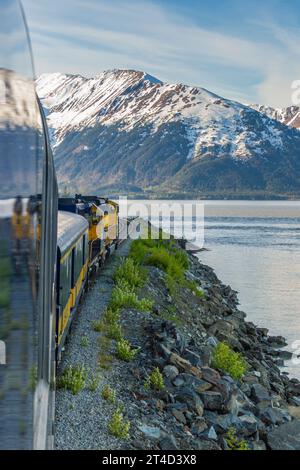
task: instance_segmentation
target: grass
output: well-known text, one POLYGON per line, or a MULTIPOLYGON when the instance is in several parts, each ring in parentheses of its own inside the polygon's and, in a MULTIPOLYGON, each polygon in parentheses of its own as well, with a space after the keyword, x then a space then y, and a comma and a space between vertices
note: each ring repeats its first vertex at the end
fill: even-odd
POLYGON ((115 390, 112 389, 109 385, 105 385, 102 390, 101 397, 102 395, 102 398, 111 403, 115 403, 116 398, 116 394, 115 390))
POLYGON ((145 282, 146 278, 146 274, 144 269, 137 263, 133 259, 129 257, 130 258, 123 259, 121 263, 114 273, 113 278, 117 286, 124 281, 132 288, 139 288, 143 286, 145 282))
POLYGON ((88 347, 89 345, 89 341, 87 336, 82 336, 80 341, 80 345, 83 347, 88 347))
POLYGON ((87 388, 90 390, 88 391, 94 392, 96 391, 99 385, 100 379, 100 374, 95 374, 94 376, 93 374, 89 380, 87 388))
POLYGON ((147 312, 147 311, 151 311, 153 305, 153 301, 143 298, 144 299, 139 299, 136 293, 132 287, 124 281, 115 286, 112 292, 111 300, 109 306, 111 308, 115 310, 123 308, 135 308, 135 309, 147 312))
POLYGON ((106 333, 107 337, 114 340, 119 341, 121 340, 123 336, 122 331, 122 326, 117 323, 110 323, 112 324, 108 324, 106 328, 106 333))
POLYGON ((246 441, 238 438, 236 432, 235 428, 232 427, 228 429, 228 430, 224 437, 225 440, 230 451, 231 450, 238 451, 249 450, 249 447, 246 441))
POLYGON ((156 367, 151 373, 148 377, 146 381, 145 386, 147 388, 151 388, 155 390, 160 391, 164 389, 165 387, 164 379, 158 367, 156 367))
POLYGON ((177 285, 188 288, 190 290, 198 297, 203 297, 204 293, 195 281, 190 281, 185 278, 185 272, 189 266, 189 260, 186 252, 176 246, 176 242, 172 239, 164 240, 161 238, 157 240, 147 239, 140 239, 133 241, 131 247, 129 255, 135 263, 140 264, 157 267, 166 273, 166 285, 171 295, 175 294, 177 285))
POLYGON ((244 375, 247 369, 247 364, 245 360, 241 354, 233 351, 230 346, 223 342, 220 342, 215 348, 213 353, 212 364, 213 367, 221 370, 228 373, 232 378, 236 380, 240 380, 244 375))
POLYGON ((92 323, 92 327, 95 332, 101 332, 105 329, 104 322, 101 320, 94 320, 92 323))
POLYGON ((129 362, 134 359, 134 358, 139 351, 139 349, 133 349, 129 342, 130 341, 124 340, 126 339, 121 339, 121 340, 117 342, 116 349, 116 354, 117 358, 126 362, 129 362))
POLYGON ((108 429, 109 433, 118 438, 122 439, 126 439, 129 437, 130 423, 130 422, 125 420, 123 416, 123 414, 120 408, 117 408, 113 414, 111 419, 108 425, 108 429))
POLYGON ((74 396, 81 390, 85 387, 87 378, 87 373, 84 366, 77 365, 71 366, 70 364, 57 379, 57 386, 58 388, 71 391, 74 396))
POLYGON ((113 360, 113 356, 109 353, 109 351, 111 344, 111 339, 106 337, 107 336, 101 336, 99 339, 100 352, 99 353, 98 360, 99 366, 103 369, 109 369, 113 360))

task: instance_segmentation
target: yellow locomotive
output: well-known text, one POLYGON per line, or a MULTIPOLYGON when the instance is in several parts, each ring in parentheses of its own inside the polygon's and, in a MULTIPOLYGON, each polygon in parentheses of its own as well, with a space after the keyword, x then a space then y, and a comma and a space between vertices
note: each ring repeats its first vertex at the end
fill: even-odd
POLYGON ((78 304, 85 288, 89 273, 97 270, 111 253, 116 249, 119 242, 119 209, 118 204, 111 200, 97 197, 76 195, 75 198, 59 198, 58 203, 58 222, 56 296, 57 313, 56 318, 56 335, 57 361, 60 356, 64 342, 77 309, 78 304))

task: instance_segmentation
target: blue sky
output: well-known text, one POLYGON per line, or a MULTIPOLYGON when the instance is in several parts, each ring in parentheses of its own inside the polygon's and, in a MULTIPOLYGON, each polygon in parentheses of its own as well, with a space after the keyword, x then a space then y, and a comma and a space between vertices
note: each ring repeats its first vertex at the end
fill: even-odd
POLYGON ((107 69, 128 68, 143 70, 165 81, 178 82, 204 87, 223 96, 245 102, 257 102, 279 107, 291 104, 291 83, 300 79, 300 0, 86 0, 23 0, 32 40, 37 73, 54 72, 79 73, 86 76, 91 76, 107 69))

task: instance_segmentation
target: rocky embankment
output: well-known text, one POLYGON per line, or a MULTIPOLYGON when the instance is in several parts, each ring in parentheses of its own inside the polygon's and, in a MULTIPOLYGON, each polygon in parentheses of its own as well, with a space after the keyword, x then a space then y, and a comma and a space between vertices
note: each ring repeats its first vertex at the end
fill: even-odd
MULTIPOLYGON (((87 409, 81 403, 81 414, 77 411, 69 415, 69 422, 62 416, 63 402, 69 402, 71 395, 64 391, 59 392, 58 411, 59 428, 64 427, 64 436, 72 431, 72 448, 81 448, 80 443, 76 442, 74 429, 81 429, 77 436, 84 435, 85 447, 89 438, 85 431, 85 425, 96 432, 100 444, 90 441, 88 447, 121 449, 204 450, 217 450, 235 448, 259 450, 300 449, 300 384, 298 380, 291 379, 279 368, 287 353, 280 349, 286 344, 284 338, 269 336, 267 329, 257 327, 246 319, 246 315, 238 309, 237 294, 228 286, 223 285, 210 267, 204 265, 194 256, 188 255, 190 264, 185 277, 202 288, 204 295, 200 297, 183 285, 178 285, 172 295, 166 285, 166 273, 154 266, 147 267, 147 282, 138 294, 154 301, 151 313, 131 309, 122 309, 120 322, 124 335, 139 352, 131 362, 121 362, 115 358, 109 369, 102 373, 102 384, 110 387, 116 392, 117 400, 122 403, 124 416, 130 421, 130 433, 128 439, 107 438, 107 430, 104 425, 99 427, 99 414, 109 415, 116 405, 99 402, 99 392, 93 406, 89 405, 87 409), (227 373, 213 366, 214 350, 220 342, 228 344, 235 351, 240 353, 247 363, 247 369, 242 378, 235 380, 227 373), (162 373, 164 384, 161 390, 145 387, 145 383, 156 367, 162 373), (93 415, 85 416, 97 406, 96 419, 92 427, 93 415), (74 418, 76 425, 71 424, 74 418)), ((58 436, 60 449, 69 447, 62 437, 58 436)), ((80 326, 75 331, 75 336, 81 335, 80 326)), ((112 355, 116 346, 112 342, 111 349, 112 355)))

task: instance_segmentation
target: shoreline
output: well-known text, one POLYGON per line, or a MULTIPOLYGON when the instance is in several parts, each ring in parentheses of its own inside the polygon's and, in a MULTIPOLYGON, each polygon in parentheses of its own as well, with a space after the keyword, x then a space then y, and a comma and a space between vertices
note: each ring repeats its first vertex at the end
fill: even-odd
MULTIPOLYGON (((238 440, 254 450, 276 449, 300 449, 300 381, 288 378, 278 367, 282 364, 281 349, 285 343, 284 337, 269 337, 267 328, 260 328, 248 321, 245 314, 239 310, 237 293, 218 279, 212 268, 203 264, 194 255, 188 255, 189 265, 185 275, 188 280, 198 284, 204 292, 204 297, 199 297, 186 287, 178 285, 172 295, 167 289, 164 271, 154 266, 147 266, 147 280, 137 295, 153 300, 152 313, 144 312, 131 308, 122 308, 120 322, 125 337, 139 352, 131 362, 123 362, 115 358, 115 341, 110 344, 109 353, 113 359, 108 370, 101 369, 99 385, 94 392, 84 389, 74 396, 67 390, 57 390, 56 427, 56 447, 62 449, 71 448, 193 450, 220 450, 228 448, 228 432, 233 428, 238 440), (227 344, 247 361, 248 369, 240 380, 234 380, 229 373, 214 367, 212 363, 214 350, 219 342, 227 344), (128 439, 122 440, 109 435, 107 428, 109 417, 118 404, 124 405, 124 415, 130 422, 130 434, 128 439), (152 370, 158 367, 165 385, 162 390, 147 390, 144 385, 152 370), (116 391, 116 404, 110 404, 101 397, 101 391, 105 385, 116 391)), ((83 362, 96 373, 99 369, 96 350, 103 333, 96 333, 91 327, 92 319, 101 318, 114 286, 112 279, 113 272, 123 256, 128 256, 131 241, 127 240, 116 257, 99 275, 87 296, 68 342, 60 369, 64 369, 67 364, 83 362), (84 349, 79 344, 83 334, 88 336, 90 346, 84 349), (96 295, 99 303, 99 291, 101 287, 105 293, 100 305, 95 305, 96 295)))

